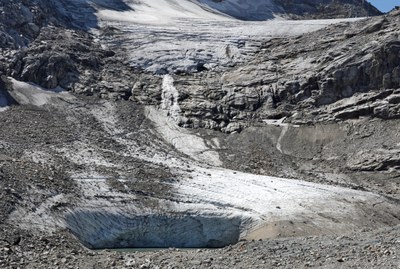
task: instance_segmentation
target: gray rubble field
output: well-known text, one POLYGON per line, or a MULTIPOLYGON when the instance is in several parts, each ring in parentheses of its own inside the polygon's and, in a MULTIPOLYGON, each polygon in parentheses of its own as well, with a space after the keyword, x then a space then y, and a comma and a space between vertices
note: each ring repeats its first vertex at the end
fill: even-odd
POLYGON ((0 268, 383 268, 400 268, 400 9, 382 14, 366 1, 346 0, 337 1, 215 0, 112 0, 0 1, 0 268))

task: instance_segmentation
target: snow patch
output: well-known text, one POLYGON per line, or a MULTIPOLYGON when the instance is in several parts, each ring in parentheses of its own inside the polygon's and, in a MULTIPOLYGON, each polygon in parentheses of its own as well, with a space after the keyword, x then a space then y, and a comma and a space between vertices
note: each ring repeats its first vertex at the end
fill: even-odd
POLYGON ((169 143, 175 147, 178 151, 183 153, 187 155, 187 156, 200 162, 217 166, 221 166, 222 163, 217 152, 208 146, 202 138, 191 133, 187 129, 181 128, 168 118, 167 112, 153 108, 155 107, 146 107, 147 117, 154 123, 156 131, 169 143))
POLYGON ((12 90, 8 92, 15 100, 18 104, 22 105, 26 105, 43 106, 47 104, 54 104, 61 100, 68 101, 72 101, 76 98, 67 92, 66 92, 60 87, 52 89, 45 89, 33 83, 22 82, 9 77, 12 84, 12 90))
POLYGON ((198 18, 216 20, 228 20, 229 18, 221 14, 217 14, 214 12, 207 11, 194 2, 186 0, 142 0, 129 3, 133 11, 118 11, 106 9, 102 9, 98 11, 98 16, 103 20, 121 21, 140 24, 149 24, 160 25, 169 24, 181 18, 195 19, 198 18))

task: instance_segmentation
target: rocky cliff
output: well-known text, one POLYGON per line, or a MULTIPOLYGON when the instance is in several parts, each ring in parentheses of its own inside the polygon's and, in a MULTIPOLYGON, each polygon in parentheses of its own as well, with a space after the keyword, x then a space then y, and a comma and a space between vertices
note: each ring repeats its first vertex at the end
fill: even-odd
POLYGON ((287 14, 292 18, 302 18, 325 19, 340 18, 363 17, 382 15, 378 10, 367 1, 361 0, 347 0, 343 1, 337 0, 326 0, 318 1, 310 0, 302 1, 282 0, 284 1, 278 0, 274 2, 278 5, 281 5, 286 14, 287 14))
POLYGON ((344 18, 359 17, 374 16, 382 14, 378 10, 367 1, 359 0, 307 0, 303 1, 281 0, 262 0, 264 1, 250 0, 241 1, 235 0, 197 0, 201 3, 211 7, 221 12, 240 19, 247 20, 264 20, 273 18, 277 16, 294 19, 321 19, 344 18))

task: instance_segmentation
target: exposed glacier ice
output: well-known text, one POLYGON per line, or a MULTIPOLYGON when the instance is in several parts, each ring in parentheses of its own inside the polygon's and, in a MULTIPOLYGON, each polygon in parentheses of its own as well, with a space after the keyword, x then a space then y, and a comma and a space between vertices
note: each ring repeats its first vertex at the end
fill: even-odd
MULTIPOLYGON (((242 21, 229 16, 225 13, 239 13, 245 10, 257 10, 260 4, 253 0, 241 1, 227 1, 217 4, 212 1, 194 1, 184 0, 180 1, 170 0, 143 0, 130 2, 131 10, 121 11, 106 9, 98 9, 98 14, 100 25, 114 26, 122 32, 104 42, 111 47, 117 46, 125 48, 130 54, 130 62, 133 67, 156 74, 187 73, 197 72, 206 69, 212 69, 221 70, 239 63, 243 63, 255 54, 263 40, 276 37, 294 36, 320 29, 328 25, 342 21, 350 21, 356 19, 288 21, 275 16, 266 21, 242 21), (219 11, 213 8, 219 7, 219 11)), ((263 1, 263 10, 273 9, 268 1, 263 1)))

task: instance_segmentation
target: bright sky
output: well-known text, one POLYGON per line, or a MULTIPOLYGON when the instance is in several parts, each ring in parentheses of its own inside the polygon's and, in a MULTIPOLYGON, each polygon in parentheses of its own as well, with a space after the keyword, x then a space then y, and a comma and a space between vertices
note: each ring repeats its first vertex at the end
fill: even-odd
POLYGON ((400 6, 400 0, 370 0, 368 1, 380 10, 384 12, 390 11, 392 9, 396 6, 400 6))

